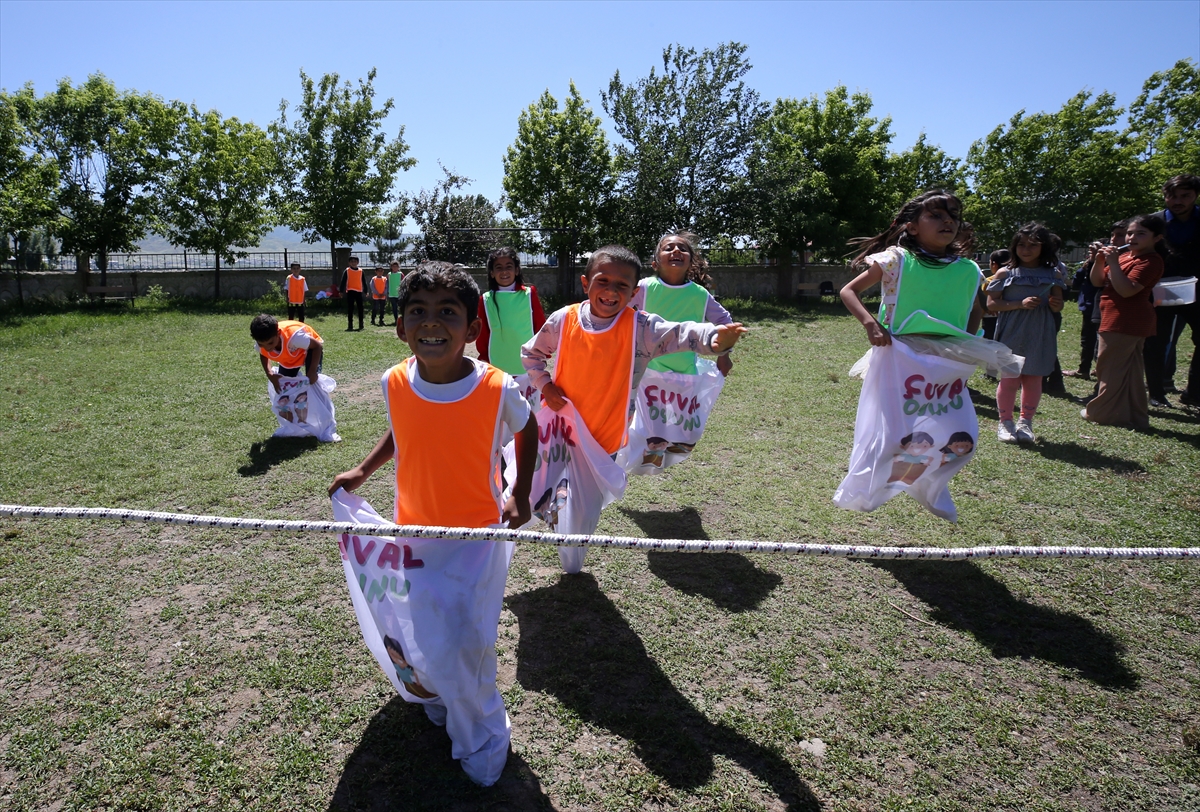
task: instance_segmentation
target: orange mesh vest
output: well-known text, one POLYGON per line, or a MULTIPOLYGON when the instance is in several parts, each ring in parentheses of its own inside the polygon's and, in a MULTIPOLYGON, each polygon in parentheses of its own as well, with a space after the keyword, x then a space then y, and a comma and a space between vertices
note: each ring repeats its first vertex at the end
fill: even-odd
POLYGON ((386 299, 387 281, 386 277, 377 277, 371 277, 372 295, 372 299, 386 299))
POLYGON ((362 268, 347 268, 346 273, 347 281, 346 290, 351 291, 363 292, 362 268))
POLYGON ((276 361, 280 367, 292 369, 303 366, 307 356, 307 350, 293 351, 289 349, 289 343, 294 334, 299 330, 306 329, 311 339, 319 341, 320 337, 313 328, 301 322, 292 320, 283 320, 278 322, 279 335, 281 342, 279 350, 273 354, 260 346, 260 354, 272 361, 276 361))
POLYGON ((573 403, 595 440, 611 455, 624 445, 629 419, 629 402, 632 382, 636 312, 628 307, 602 332, 584 331, 579 319, 579 303, 569 307, 563 326, 558 348, 553 381, 573 403))
POLYGON ((294 305, 303 304, 305 300, 305 281, 304 277, 296 277, 289 275, 287 279, 288 291, 288 299, 289 303, 294 305))
POLYGON ((420 396, 410 385, 408 367, 416 361, 410 358, 390 369, 385 377, 388 415, 395 449, 396 502, 394 510, 396 523, 461 527, 483 527, 498 523, 502 512, 499 481, 499 429, 501 400, 504 387, 504 372, 490 366, 470 394, 452 403, 434 403, 420 396))

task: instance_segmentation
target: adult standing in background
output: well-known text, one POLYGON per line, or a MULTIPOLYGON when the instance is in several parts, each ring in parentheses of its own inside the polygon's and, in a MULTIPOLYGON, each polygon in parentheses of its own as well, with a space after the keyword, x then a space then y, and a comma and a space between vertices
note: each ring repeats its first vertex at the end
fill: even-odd
MULTIPOLYGON (((1194 347, 1185 388, 1179 397, 1182 404, 1200 408, 1200 375, 1197 370, 1197 352, 1195 348, 1200 342, 1200 302, 1191 304, 1156 308, 1157 334, 1146 341, 1145 354, 1147 381, 1152 406, 1169 406, 1166 392, 1174 390, 1174 375, 1176 368, 1176 346, 1186 326, 1191 326, 1191 339, 1194 347)), ((1166 222, 1165 243, 1167 250, 1164 277, 1195 278, 1200 275, 1200 207, 1196 203, 1200 187, 1200 176, 1184 174, 1170 178, 1164 185, 1163 192, 1166 207, 1160 214, 1166 222)))
POLYGON ((348 324, 347 331, 353 331, 353 316, 355 307, 357 307, 358 321, 358 330, 363 331, 364 307, 363 299, 364 285, 363 272, 359 265, 359 258, 352 255, 349 259, 349 267, 345 269, 339 285, 340 290, 346 298, 348 324))

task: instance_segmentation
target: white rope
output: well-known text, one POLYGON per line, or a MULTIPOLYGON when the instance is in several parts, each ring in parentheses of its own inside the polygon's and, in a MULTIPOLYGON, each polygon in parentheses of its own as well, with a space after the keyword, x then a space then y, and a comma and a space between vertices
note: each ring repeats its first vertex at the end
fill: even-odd
POLYGON ((457 528, 385 524, 376 525, 339 522, 268 520, 121 509, 29 506, 0 504, 0 516, 67 519, 111 520, 204 527, 231 528, 278 532, 311 532, 399 537, 529 542, 556 546, 627 549, 667 552, 715 552, 774 553, 852 558, 940 560, 961 560, 977 558, 1062 558, 1172 560, 1200 560, 1200 548, 1128 548, 1029 546, 994 546, 961 548, 893 547, 728 540, 653 539, 596 535, 570 535, 524 530, 457 528))

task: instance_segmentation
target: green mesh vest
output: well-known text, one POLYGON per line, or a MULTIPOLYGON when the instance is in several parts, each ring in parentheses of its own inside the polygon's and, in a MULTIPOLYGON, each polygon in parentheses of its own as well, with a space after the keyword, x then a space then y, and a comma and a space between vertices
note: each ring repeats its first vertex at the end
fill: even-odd
POLYGON ((950 263, 938 263, 919 260, 912 252, 905 251, 891 321, 891 333, 899 335, 910 334, 961 335, 966 330, 982 275, 979 268, 971 259, 960 258, 950 263))
MULTIPOLYGON (((704 322, 708 295, 704 288, 690 281, 682 286, 675 287, 667 285, 657 278, 653 278, 647 283, 644 309, 648 313, 656 314, 668 321, 678 322, 683 321, 704 322)), ((652 369, 694 375, 697 371, 695 352, 678 352, 652 359, 647 366, 652 369)))
POLYGON ((523 374, 525 370, 521 362, 520 347, 534 336, 530 290, 525 288, 517 291, 488 291, 482 295, 490 333, 488 346, 489 360, 492 365, 513 376, 523 374))

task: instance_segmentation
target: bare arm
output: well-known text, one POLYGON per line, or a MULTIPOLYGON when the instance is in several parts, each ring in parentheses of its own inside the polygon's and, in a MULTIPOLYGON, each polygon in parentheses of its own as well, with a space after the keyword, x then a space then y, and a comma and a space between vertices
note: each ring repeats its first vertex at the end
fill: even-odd
POLYGON ((877 263, 872 263, 869 267, 840 290, 840 298, 851 314, 863 325, 870 343, 875 346, 887 346, 892 343, 890 334, 865 307, 861 300, 861 293, 881 282, 883 273, 882 267, 877 263))
POLYGON ((516 478, 511 495, 503 510, 503 520, 508 522, 509 529, 516 529, 528 522, 531 516, 530 493, 532 477, 538 449, 537 420, 531 412, 525 427, 515 435, 516 478))
POLYGON ((984 314, 983 308, 980 304, 978 296, 975 296, 973 305, 967 326, 967 332, 974 336, 978 330, 984 314))
POLYGON ((1144 286, 1129 279, 1119 264, 1119 256, 1115 248, 1111 246, 1105 246, 1100 252, 1104 256, 1108 269, 1109 281, 1117 294, 1124 298, 1132 296, 1144 290, 1144 286))
POLYGON ((274 388, 276 392, 280 391, 278 380, 280 376, 271 372, 270 363, 267 357, 260 352, 259 357, 264 372, 274 388))
POLYGON ((393 458, 395 453, 393 438, 390 427, 374 448, 359 465, 336 476, 329 487, 328 492, 330 496, 340 488, 350 491, 357 489, 372 474, 389 460, 393 458))
POLYGON ((323 353, 323 342, 315 339, 311 339, 307 352, 306 372, 310 383, 314 385, 318 383, 319 370, 323 353))

